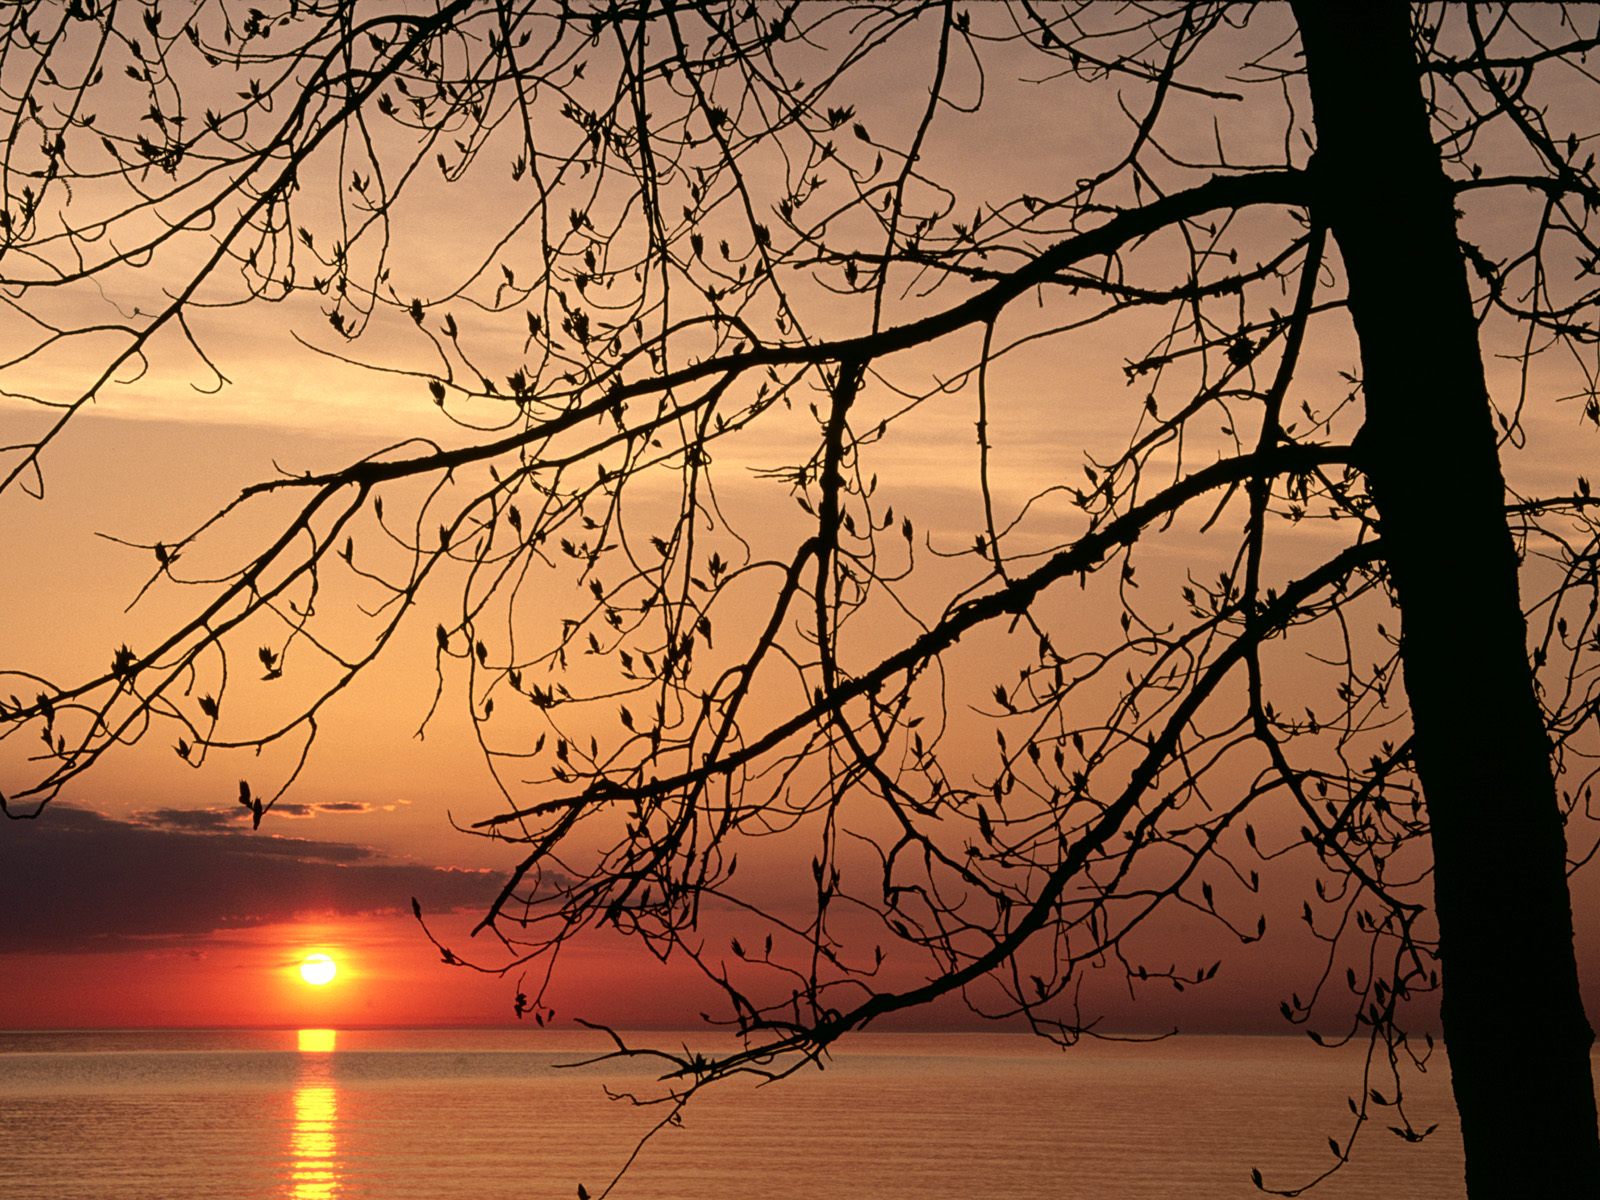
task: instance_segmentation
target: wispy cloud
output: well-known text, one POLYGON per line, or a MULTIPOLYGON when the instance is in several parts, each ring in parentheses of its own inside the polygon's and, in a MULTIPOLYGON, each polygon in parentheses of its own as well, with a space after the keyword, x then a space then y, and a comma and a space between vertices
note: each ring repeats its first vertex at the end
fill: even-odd
MULTIPOLYGON (((36 820, 0 822, 0 952, 60 952, 125 949, 131 940, 195 937, 222 930, 289 921, 308 913, 347 915, 407 909, 414 895, 428 911, 487 906, 501 880, 494 874, 389 861, 368 847, 343 842, 268 835, 241 827, 231 813, 159 809, 125 822, 82 808, 55 805, 36 820)), ((347 812, 341 805, 309 807, 347 812)))
MULTIPOLYGON (((251 814, 248 809, 231 807, 224 809, 190 809, 162 808, 136 813, 136 821, 140 824, 173 829, 216 831, 248 831, 251 825, 251 814)), ((376 811, 374 806, 365 802, 345 801, 320 802, 308 804, 280 801, 274 804, 271 811, 274 819, 309 819, 321 814, 363 814, 376 811)))

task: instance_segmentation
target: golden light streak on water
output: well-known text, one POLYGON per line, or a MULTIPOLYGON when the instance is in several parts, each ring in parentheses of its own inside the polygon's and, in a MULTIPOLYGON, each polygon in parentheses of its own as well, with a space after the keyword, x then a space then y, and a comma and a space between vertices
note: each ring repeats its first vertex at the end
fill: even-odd
POLYGON ((293 1095, 294 1116, 290 1136, 287 1200, 335 1200, 339 1193, 342 1173, 337 1144, 338 1097, 328 1057, 335 1049, 337 1034, 333 1029, 303 1029, 298 1031, 297 1044, 300 1054, 310 1057, 302 1063, 300 1076, 293 1095))

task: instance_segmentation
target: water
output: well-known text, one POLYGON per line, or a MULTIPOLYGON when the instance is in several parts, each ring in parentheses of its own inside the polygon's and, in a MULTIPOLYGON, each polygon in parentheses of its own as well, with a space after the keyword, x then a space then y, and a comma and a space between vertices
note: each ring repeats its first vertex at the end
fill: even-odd
MULTIPOLYGON (((0 1198, 35 1200, 572 1200, 581 1181, 597 1197, 646 1132, 666 1113, 607 1099, 607 1092, 646 1088, 652 1073, 635 1063, 557 1070, 599 1043, 584 1035, 518 1031, 0 1033, 0 1198)), ((682 1122, 651 1139, 613 1194, 614 1200, 957 1200, 1121 1200, 1258 1197, 1248 1172, 1259 1166, 1272 1186, 1295 1186, 1331 1165, 1327 1136, 1349 1131, 1345 1098, 1360 1086, 1359 1061, 1286 1038, 1194 1037, 1147 1045, 1085 1044, 1063 1054, 1023 1036, 906 1034, 859 1037, 823 1073, 811 1070, 769 1088, 736 1081, 696 1100, 682 1122)), ((1420 1147, 1404 1144, 1373 1121, 1347 1167, 1312 1194, 1322 1200, 1401 1194, 1417 1200, 1462 1196, 1460 1148, 1441 1062, 1407 1084, 1416 1119, 1442 1127, 1420 1147)))

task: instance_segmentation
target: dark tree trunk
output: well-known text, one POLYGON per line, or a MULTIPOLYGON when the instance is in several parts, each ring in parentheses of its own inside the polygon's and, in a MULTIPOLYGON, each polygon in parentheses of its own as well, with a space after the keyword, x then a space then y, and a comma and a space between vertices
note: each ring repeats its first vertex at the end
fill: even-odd
POLYGON ((1442 1020, 1466 1152, 1468 1190, 1473 1199, 1600 1196, 1600 1152, 1589 1053, 1593 1038, 1578 992, 1562 823, 1546 737, 1534 692, 1495 434, 1449 186, 1430 129, 1404 3, 1352 4, 1297 0, 1319 145, 1312 166, 1317 206, 1339 245, 1347 274, 1350 310, 1360 344, 1366 411, 1361 444, 1403 622, 1402 660, 1414 727, 1416 763, 1431 822, 1443 987, 1442 1020))

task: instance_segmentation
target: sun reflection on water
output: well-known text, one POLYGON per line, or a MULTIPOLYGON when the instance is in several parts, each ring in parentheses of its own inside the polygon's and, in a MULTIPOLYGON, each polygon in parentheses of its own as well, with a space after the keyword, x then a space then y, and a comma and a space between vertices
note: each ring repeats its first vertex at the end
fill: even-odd
POLYGON ((290 1137, 287 1200, 334 1200, 340 1192, 341 1167, 337 1152, 337 1089, 332 1079, 330 1056, 335 1047, 336 1032, 328 1029, 305 1029, 298 1031, 297 1046, 303 1056, 293 1099, 294 1114, 290 1137))

